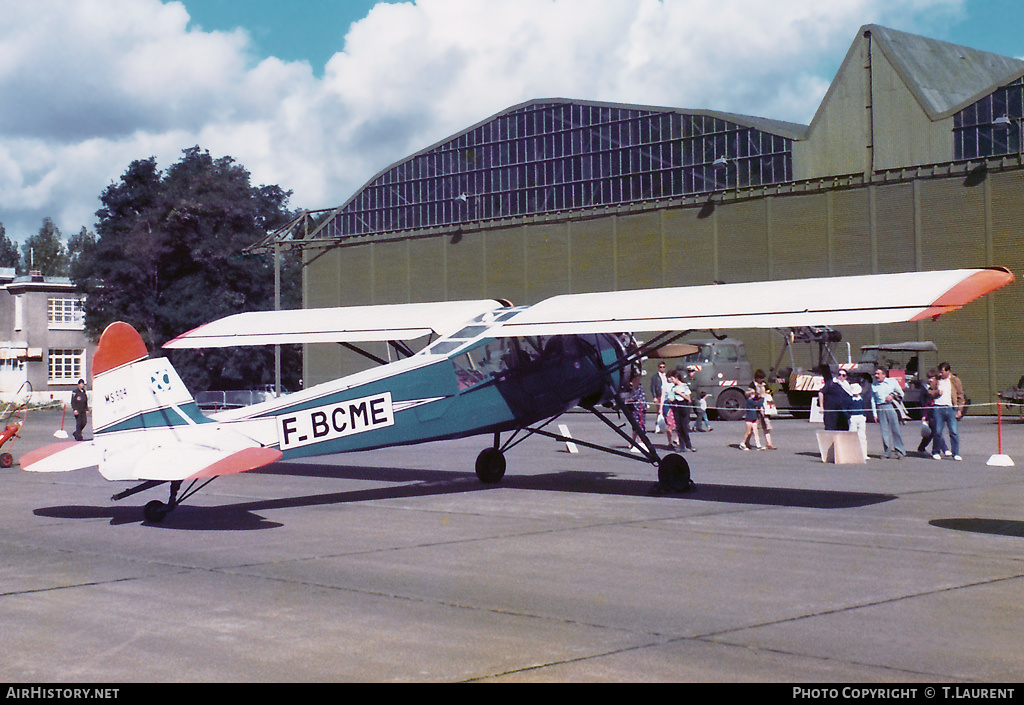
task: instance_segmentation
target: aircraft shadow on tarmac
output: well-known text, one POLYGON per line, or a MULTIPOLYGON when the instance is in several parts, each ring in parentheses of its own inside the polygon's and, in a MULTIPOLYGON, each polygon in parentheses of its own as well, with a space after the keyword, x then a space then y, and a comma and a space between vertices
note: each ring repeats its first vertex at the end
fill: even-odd
MULTIPOLYGON (((503 488, 635 497, 650 496, 676 500, 694 499, 711 502, 824 509, 852 508, 890 501, 897 497, 889 494, 698 483, 692 491, 680 493, 664 492, 654 480, 628 479, 601 472, 573 471, 527 475, 506 475, 499 485, 483 485, 474 473, 387 467, 322 465, 279 463, 250 472, 254 474, 289 475, 396 484, 384 487, 244 502, 214 506, 180 505, 155 527, 183 530, 252 530, 274 528, 282 525, 259 516, 260 511, 485 491, 503 488)), ((109 518, 112 525, 141 522, 142 508, 136 505, 60 506, 36 509, 34 514, 53 518, 80 519, 109 518)))
POLYGON ((928 523, 933 526, 959 531, 1016 537, 1024 537, 1024 521, 1014 520, 971 518, 951 518, 947 519, 935 519, 928 523))

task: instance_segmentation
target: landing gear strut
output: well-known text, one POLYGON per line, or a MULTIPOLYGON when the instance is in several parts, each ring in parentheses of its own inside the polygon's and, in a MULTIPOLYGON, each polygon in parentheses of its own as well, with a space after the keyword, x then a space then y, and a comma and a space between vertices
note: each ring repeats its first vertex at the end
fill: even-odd
POLYGON ((143 512, 145 520, 154 523, 160 523, 177 505, 177 494, 181 485, 181 481, 172 481, 170 488, 170 497, 166 504, 158 500, 152 500, 145 505, 143 512))

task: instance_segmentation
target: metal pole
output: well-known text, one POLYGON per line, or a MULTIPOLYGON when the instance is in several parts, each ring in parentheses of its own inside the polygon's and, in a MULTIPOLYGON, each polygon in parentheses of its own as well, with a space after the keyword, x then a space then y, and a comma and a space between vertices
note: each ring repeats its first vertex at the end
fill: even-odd
MULTIPOLYGON (((280 252, 280 243, 275 241, 274 248, 274 259, 275 311, 281 310, 281 275, 280 252)), ((275 396, 281 396, 281 347, 279 344, 274 347, 275 353, 275 396)))

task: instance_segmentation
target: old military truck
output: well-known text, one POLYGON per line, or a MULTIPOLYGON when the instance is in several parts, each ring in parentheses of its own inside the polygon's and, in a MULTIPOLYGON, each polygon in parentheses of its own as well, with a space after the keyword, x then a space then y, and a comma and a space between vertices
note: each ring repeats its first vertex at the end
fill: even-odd
POLYGON ((742 419, 745 412, 745 390, 753 381, 753 370, 747 358, 743 342, 736 339, 726 338, 721 340, 715 339, 690 340, 685 341, 699 349, 695 352, 678 359, 677 369, 685 371, 688 366, 697 369, 694 378, 689 382, 695 402, 702 391, 708 394, 708 412, 720 419, 732 421, 742 419))

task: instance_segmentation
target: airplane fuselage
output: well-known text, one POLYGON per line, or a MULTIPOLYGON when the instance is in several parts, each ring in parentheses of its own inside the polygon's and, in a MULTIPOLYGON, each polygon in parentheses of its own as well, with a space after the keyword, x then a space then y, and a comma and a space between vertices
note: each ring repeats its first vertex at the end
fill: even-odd
POLYGON ((517 429, 560 414, 578 404, 591 405, 608 398, 618 388, 620 377, 615 367, 624 350, 616 336, 602 334, 517 338, 488 338, 485 324, 475 324, 439 340, 413 356, 256 406, 215 415, 216 421, 227 422, 265 445, 280 448, 285 459, 426 442, 517 429))

